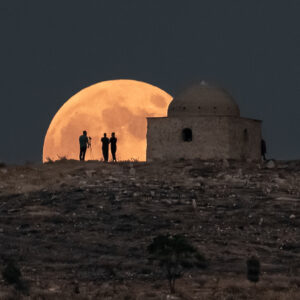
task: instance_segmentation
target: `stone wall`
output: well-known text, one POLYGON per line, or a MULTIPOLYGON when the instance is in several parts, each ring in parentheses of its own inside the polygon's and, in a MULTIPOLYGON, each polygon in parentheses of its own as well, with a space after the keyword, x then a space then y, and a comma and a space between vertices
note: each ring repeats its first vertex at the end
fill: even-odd
POLYGON ((244 118, 233 118, 229 124, 229 133, 230 131, 229 140, 230 152, 233 159, 244 160, 259 160, 261 157, 261 145, 260 147, 261 139, 261 121, 244 118))
POLYGON ((248 159, 255 160, 260 158, 260 141, 261 137, 260 126, 260 121, 234 117, 219 116, 204 116, 206 117, 186 118, 148 118, 147 133, 147 161, 161 159, 165 160, 180 159, 189 159, 198 158, 206 160, 213 159, 248 159), (183 128, 188 128, 192 129, 193 139, 189 142, 183 141, 182 132, 183 128))

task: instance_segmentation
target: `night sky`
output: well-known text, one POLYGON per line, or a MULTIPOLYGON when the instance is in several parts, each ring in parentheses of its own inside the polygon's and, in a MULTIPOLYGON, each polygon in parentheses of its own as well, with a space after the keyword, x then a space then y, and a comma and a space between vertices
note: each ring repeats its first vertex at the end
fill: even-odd
POLYGON ((9 163, 41 162, 43 140, 52 118, 62 104, 78 91, 97 82, 114 79, 132 79, 144 81, 158 86, 172 95, 190 82, 203 79, 215 82, 229 90, 239 104, 242 116, 263 120, 263 134, 267 142, 268 156, 278 159, 300 159, 300 13, 300 0, 205 0, 80 0, 26 0, 0 0, 0 63, 1 113, 0 123, 1 137, 0 160, 9 163))

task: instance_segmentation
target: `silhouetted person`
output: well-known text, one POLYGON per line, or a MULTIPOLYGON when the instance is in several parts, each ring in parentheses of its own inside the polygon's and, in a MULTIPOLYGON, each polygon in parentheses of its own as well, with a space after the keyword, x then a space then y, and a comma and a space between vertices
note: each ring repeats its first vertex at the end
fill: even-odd
POLYGON ((85 156, 86 150, 88 146, 89 142, 87 135, 87 132, 85 131, 83 131, 83 136, 82 134, 79 138, 80 150, 80 161, 84 161, 85 160, 85 156))
POLYGON ((263 160, 266 160, 265 154, 267 153, 266 143, 262 138, 261 143, 261 155, 263 158, 263 160))
POLYGON ((113 156, 113 161, 116 161, 116 156, 117 144, 116 146, 117 142, 117 137, 116 139, 115 134, 114 131, 111 135, 111 137, 109 141, 110 141, 111 148, 112 158, 113 156))
POLYGON ((106 135, 106 133, 103 134, 105 135, 101 138, 102 146, 102 150, 104 161, 106 162, 108 161, 109 151, 109 140, 106 135))

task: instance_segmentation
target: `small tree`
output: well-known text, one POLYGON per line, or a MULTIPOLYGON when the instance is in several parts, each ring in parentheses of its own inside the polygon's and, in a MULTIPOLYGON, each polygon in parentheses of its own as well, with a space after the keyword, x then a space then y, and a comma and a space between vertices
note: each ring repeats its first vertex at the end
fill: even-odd
POLYGON ((166 273, 167 279, 169 283, 170 292, 175 294, 175 283, 176 279, 181 278, 186 270, 190 269, 193 267, 206 268, 207 264, 204 256, 199 253, 196 248, 189 243, 183 235, 177 235, 171 236, 168 234, 166 235, 160 235, 156 237, 153 241, 148 247, 148 251, 151 255, 151 259, 158 261, 160 266, 165 269, 166 273))
POLYGON ((260 271, 260 261, 254 256, 253 256, 247 260, 247 279, 250 281, 255 283, 255 284, 259 281, 260 271))
POLYGON ((2 276, 5 282, 10 285, 13 285, 16 289, 17 290, 24 292, 28 292, 28 287, 27 287, 22 279, 22 275, 20 270, 19 268, 12 259, 8 259, 4 262, 5 264, 4 268, 2 271, 2 276))

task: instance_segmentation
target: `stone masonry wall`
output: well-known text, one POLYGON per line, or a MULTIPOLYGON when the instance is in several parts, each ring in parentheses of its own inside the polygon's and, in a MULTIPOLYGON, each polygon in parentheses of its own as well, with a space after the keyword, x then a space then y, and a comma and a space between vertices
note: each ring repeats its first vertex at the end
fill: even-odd
POLYGON ((261 121, 243 118, 233 118, 229 124, 230 138, 229 143, 230 141, 230 152, 233 159, 244 160, 259 160, 261 156, 261 149, 260 145, 261 141, 261 121))
POLYGON ((260 158, 260 141, 261 137, 260 128, 260 122, 248 119, 221 116, 219 117, 212 117, 182 118, 148 118, 147 135, 147 161, 161 159, 165 160, 180 159, 188 159, 199 158, 204 160, 215 159, 248 159, 255 160, 260 158), (184 142, 182 136, 182 129, 187 128, 192 129, 193 139, 191 142, 184 142))

